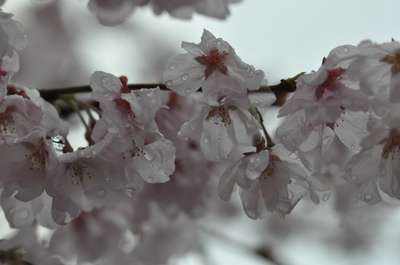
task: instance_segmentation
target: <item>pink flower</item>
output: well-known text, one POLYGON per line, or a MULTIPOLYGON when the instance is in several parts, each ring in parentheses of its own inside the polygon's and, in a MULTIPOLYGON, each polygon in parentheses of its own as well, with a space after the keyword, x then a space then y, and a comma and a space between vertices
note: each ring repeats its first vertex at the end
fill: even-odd
POLYGON ((34 199, 43 193, 45 182, 52 170, 57 167, 59 163, 50 140, 46 140, 43 129, 36 128, 26 136, 19 138, 8 136, 3 137, 3 144, 0 145, 0 152, 2 156, 0 163, 0 170, 2 173, 0 177, 4 182, 4 196, 10 196, 17 192, 14 196, 17 199, 26 202, 34 199))
POLYGON ((349 74, 352 79, 360 82, 360 86, 363 91, 369 95, 375 96, 382 93, 386 95, 388 101, 393 102, 400 102, 400 93, 398 88, 400 83, 400 75, 398 74, 400 71, 400 43, 396 41, 382 44, 374 44, 369 39, 360 43, 357 48, 359 49, 359 55, 355 61, 350 64, 349 69, 349 74))
POLYGON ((7 13, 0 11, 0 58, 3 58, 7 53, 12 58, 14 50, 20 50, 24 48, 26 44, 26 37, 22 30, 22 25, 18 22, 12 19, 12 14, 7 13))
POLYGON ((200 43, 198 44, 183 42, 182 47, 189 53, 176 55, 170 59, 168 67, 163 76, 163 80, 168 88, 183 96, 193 93, 202 87, 206 97, 216 89, 219 90, 219 82, 215 81, 218 76, 223 75, 235 80, 240 84, 239 87, 243 87, 243 93, 247 93, 247 89, 254 90, 258 89, 264 77, 264 73, 259 70, 255 70, 254 67, 244 63, 236 54, 234 50, 228 43, 221 39, 216 39, 209 31, 204 30, 200 43), (207 89, 206 83, 210 82, 207 89))
POLYGON ((254 219, 263 218, 269 212, 275 212, 282 218, 291 212, 301 198, 309 192, 310 196, 314 203, 318 204, 321 198, 325 201, 329 198, 330 194, 319 182, 310 176, 304 168, 295 162, 288 151, 284 149, 282 145, 277 145, 270 149, 262 147, 257 152, 245 154, 243 157, 226 169, 220 180, 219 187, 219 194, 222 200, 229 201, 235 182, 241 187, 240 191, 240 195, 245 212, 250 218, 254 219))
POLYGON ((371 118, 369 125, 370 129, 369 134, 365 137, 361 143, 363 148, 360 153, 355 156, 347 165, 344 178, 349 182, 361 185, 359 196, 361 200, 368 204, 375 204, 382 200, 378 190, 378 183, 380 189, 391 197, 400 198, 400 182, 398 174, 400 171, 400 125, 398 117, 398 103, 397 106, 392 106, 387 117, 383 119, 379 119, 371 118))
POLYGON ((178 136, 186 140, 190 138, 200 143, 201 149, 206 157, 211 161, 221 161, 227 159, 229 155, 237 145, 254 146, 254 140, 260 138, 260 126, 258 122, 249 112, 250 102, 246 97, 239 101, 223 98, 220 103, 212 106, 207 105, 203 105, 200 112, 190 121, 183 124, 180 131, 178 132, 178 136))
POLYGON ((41 108, 34 104, 31 100, 18 95, 11 95, 6 97, 0 104, 0 135, 12 135, 20 137, 24 136, 31 132, 33 128, 40 125, 43 118, 43 112, 41 108))
POLYGON ((341 67, 337 67, 337 61, 328 56, 321 67, 317 72, 312 73, 301 76, 297 81, 297 88, 293 95, 279 111, 279 117, 286 116, 294 112, 304 109, 306 121, 310 122, 313 125, 325 124, 335 122, 344 111, 365 111, 368 109, 369 99, 363 92, 359 90, 358 84, 351 81, 348 78, 346 69, 341 67))
POLYGON ((139 91, 130 91, 126 84, 126 80, 122 83, 120 79, 110 74, 102 72, 95 72, 91 78, 91 86, 93 90, 91 95, 93 99, 100 102, 100 107, 103 111, 102 118, 95 127, 92 137, 93 140, 98 141, 108 132, 114 134, 118 134, 122 143, 125 138, 129 138, 129 134, 134 130, 156 130, 157 127, 154 121, 154 117, 161 105, 160 91, 158 87, 151 89, 143 89, 139 91))
POLYGON ((53 198, 52 209, 52 215, 55 222, 60 225, 64 225, 79 215, 82 209, 88 211, 99 206, 114 206, 126 198, 126 188, 124 185, 124 168, 119 167, 118 158, 112 153, 105 151, 103 152, 99 146, 101 143, 86 148, 90 150, 81 150, 70 153, 66 153, 59 156, 60 164, 52 173, 54 173, 47 179, 46 186, 46 192, 53 198))

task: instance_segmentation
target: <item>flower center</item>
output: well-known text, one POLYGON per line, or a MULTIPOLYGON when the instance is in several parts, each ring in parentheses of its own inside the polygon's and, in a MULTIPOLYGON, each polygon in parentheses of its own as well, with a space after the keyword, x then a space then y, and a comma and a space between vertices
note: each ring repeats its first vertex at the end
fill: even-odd
POLYGON ((384 57, 379 61, 384 62, 391 64, 392 64, 392 66, 391 71, 393 75, 394 75, 400 72, 400 50, 391 55, 388 55, 384 57))
POLYGON ((48 155, 48 151, 45 148, 45 144, 42 140, 37 146, 33 146, 31 150, 32 150, 30 154, 29 155, 25 155, 25 157, 29 158, 31 162, 30 170, 38 170, 36 171, 44 170, 44 166, 45 166, 48 155))
POLYGON ((232 123, 229 113, 225 108, 222 104, 221 106, 217 107, 213 107, 206 117, 207 122, 212 116, 214 119, 214 123, 217 124, 221 124, 221 122, 224 126, 229 125, 232 123))
POLYGON ((396 129, 393 129, 390 134, 387 138, 381 141, 381 144, 385 144, 384 145, 382 152, 382 158, 387 159, 391 153, 392 155, 392 159, 394 159, 393 155, 400 152, 400 135, 397 131, 396 129))
POLYGON ((70 164, 70 169, 72 172, 72 176, 71 174, 72 179, 71 182, 72 184, 76 183, 78 186, 80 182, 81 183, 82 183, 85 176, 89 178, 89 179, 92 178, 92 177, 89 172, 84 172, 87 168, 88 167, 79 161, 77 161, 70 164))
POLYGON ((224 50, 221 54, 218 49, 214 49, 210 51, 208 55, 206 55, 200 56, 195 58, 199 63, 206 66, 205 73, 206 78, 207 78, 216 70, 223 74, 227 75, 228 73, 227 68, 224 62, 226 57, 229 53, 226 53, 224 50))
POLYGON ((318 100, 322 98, 326 90, 335 90, 336 87, 338 82, 342 79, 342 74, 346 72, 346 69, 340 67, 332 70, 328 70, 328 75, 324 82, 318 86, 315 92, 315 99, 318 100))
POLYGON ((0 114, 0 124, 1 128, 0 129, 2 134, 4 134, 13 133, 14 131, 14 126, 13 126, 15 121, 13 116, 10 113, 7 108, 5 112, 1 113, 0 114))

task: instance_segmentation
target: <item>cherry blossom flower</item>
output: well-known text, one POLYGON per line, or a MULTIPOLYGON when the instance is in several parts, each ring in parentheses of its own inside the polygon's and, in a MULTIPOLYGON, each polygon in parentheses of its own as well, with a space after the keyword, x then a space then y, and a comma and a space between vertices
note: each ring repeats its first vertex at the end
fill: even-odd
MULTIPOLYGON (((399 102, 400 98, 399 90, 398 88, 400 80, 400 75, 398 74, 400 71, 400 43, 396 41, 382 44, 373 44, 370 40, 366 40, 357 45, 360 53, 356 60, 349 65, 349 74, 352 79, 360 81, 360 86, 363 91, 369 95, 373 95, 384 94, 390 102, 399 102)), ((377 104, 373 104, 373 107, 379 103, 378 101, 377 104)), ((384 115, 379 113, 378 113, 380 115, 384 115)))
POLYGON ((90 150, 80 150, 69 153, 65 153, 59 156, 60 165, 56 168, 51 177, 47 178, 46 187, 46 192, 53 198, 52 211, 52 215, 55 222, 60 225, 64 225, 80 214, 81 210, 89 211, 98 206, 105 206, 112 207, 126 198, 124 183, 124 169, 118 167, 119 164, 112 163, 117 159, 112 153, 106 152, 102 152, 99 146, 104 143, 99 143, 86 148, 90 150))
POLYGON ((264 78, 264 73, 260 70, 255 70, 253 66, 244 63, 236 54, 233 48, 225 41, 221 39, 216 39, 209 31, 204 30, 200 43, 198 44, 183 42, 182 47, 189 53, 176 55, 169 60, 167 70, 164 72, 163 79, 167 87, 180 95, 185 96, 195 92, 202 86, 206 99, 209 93, 213 93, 213 90, 218 89, 219 83, 214 79, 221 75, 225 75, 235 80, 239 83, 243 93, 247 93, 246 89, 253 90, 257 90, 264 78), (209 82, 211 83, 207 86, 205 84, 209 82))
POLYGON ((110 74, 102 72, 95 72, 91 78, 91 86, 93 90, 91 95, 93 99, 100 102, 100 107, 103 111, 101 120, 96 124, 91 138, 95 141, 99 141, 107 133, 118 134, 120 142, 129 137, 133 130, 157 130, 154 118, 155 114, 161 106, 160 91, 158 87, 153 89, 143 89, 139 91, 130 91, 126 85, 126 79, 123 84, 120 79, 110 74))
POLYGON ((21 23, 18 22, 12 19, 13 14, 6 13, 0 10, 0 58, 4 58, 7 53, 12 58, 14 50, 20 50, 24 48, 26 44, 26 37, 23 32, 21 23))
POLYGON ((17 95, 12 95, 4 97, 6 98, 1 102, 0 107, 0 122, 1 128, 0 135, 12 135, 20 137, 24 136, 31 132, 33 128, 40 125, 43 118, 43 112, 41 108, 36 105, 30 100, 21 96, 17 95))
POLYGON ((314 125, 320 124, 333 123, 339 118, 343 111, 366 111, 368 108, 369 98, 363 92, 359 90, 358 83, 351 82, 347 75, 347 69, 340 67, 336 67, 337 61, 328 56, 321 67, 318 71, 300 76, 297 81, 297 88, 293 95, 279 111, 279 117, 285 116, 297 111, 304 109, 307 121, 314 125))
MULTIPOLYGON (((34 103, 40 109, 43 114, 41 122, 39 126, 45 130, 46 136, 56 136, 58 135, 67 136, 70 127, 68 122, 62 120, 59 116, 57 111, 53 105, 43 99, 39 94, 38 90, 22 87, 16 87, 10 85, 8 88, 9 94, 14 95, 21 95, 24 99, 34 103)), ((33 114, 28 111, 29 115, 33 114)))
POLYGON ((379 189, 391 197, 400 199, 400 186, 398 176, 400 169, 400 126, 398 114, 399 104, 391 106, 388 116, 384 119, 372 117, 369 123, 369 134, 361 141, 362 149, 347 165, 344 177, 348 182, 359 184, 361 185, 359 194, 359 198, 367 204, 375 204, 381 201, 381 197, 379 193, 379 189))
POLYGON ((225 160, 238 144, 251 147, 254 147, 254 140, 260 138, 260 132, 261 128, 258 122, 249 111, 250 103, 248 99, 244 98, 240 101, 230 100, 223 98, 220 103, 213 106, 207 105, 203 105, 200 112, 191 120, 183 124, 180 131, 178 132, 178 136, 186 140, 190 138, 195 141, 200 143, 200 147, 207 159, 211 161, 220 161, 225 160))
POLYGON ((254 219, 263 218, 269 212, 275 212, 282 218, 291 212, 301 198, 309 192, 311 198, 315 204, 319 203, 321 198, 325 201, 329 198, 330 192, 325 188, 315 179, 311 177, 311 174, 294 161, 293 156, 281 145, 277 145, 269 149, 261 146, 257 152, 248 153, 235 163, 228 167, 220 179, 219 188, 219 194, 221 199, 225 201, 229 200, 235 183, 241 187, 240 191, 240 195, 245 212, 250 218, 254 219))
POLYGON ((20 138, 16 138, 12 136, 6 136, 2 138, 3 142, 0 146, 0 153, 3 154, 0 164, 0 168, 2 173, 0 177, 4 184, 4 196, 10 196, 17 192, 14 196, 16 199, 27 202, 37 197, 43 193, 46 179, 52 170, 57 167, 59 163, 51 141, 46 139, 43 130, 38 127, 26 136, 20 138))

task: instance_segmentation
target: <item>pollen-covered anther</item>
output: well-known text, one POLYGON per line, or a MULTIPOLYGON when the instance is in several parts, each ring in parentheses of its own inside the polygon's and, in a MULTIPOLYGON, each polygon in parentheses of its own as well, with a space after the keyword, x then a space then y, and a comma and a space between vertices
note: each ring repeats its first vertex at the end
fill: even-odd
POLYGON ((223 51, 220 53, 218 49, 213 49, 206 55, 200 56, 195 58, 195 60, 199 62, 201 64, 206 66, 205 73, 206 78, 207 78, 216 70, 223 74, 227 75, 228 73, 227 66, 226 68, 225 61, 226 57, 229 53, 223 51))
MULTIPOLYGON (((143 149, 139 147, 135 147, 129 151, 130 157, 131 158, 138 157, 146 155, 146 153, 142 150, 143 149)), ((123 155, 122 158, 125 159, 126 159, 125 155, 123 155)))
POLYGON ((36 171, 44 170, 44 169, 48 155, 48 151, 46 150, 45 149, 44 143, 40 143, 39 145, 35 146, 32 148, 32 152, 28 155, 25 155, 25 157, 29 158, 31 162, 30 170, 38 170, 36 171))
POLYGON ((400 72, 400 50, 391 55, 388 55, 384 57, 379 61, 384 62, 391 64, 392 64, 392 66, 391 71, 393 75, 394 75, 400 72))
MULTIPOLYGON (((272 176, 274 173, 274 161, 282 161, 277 156, 270 154, 269 157, 269 161, 267 167, 264 172, 267 175, 266 177, 264 173, 263 179, 267 179, 267 177, 272 176)), ((257 179, 262 180, 262 176, 261 176, 257 179)))
POLYGON ((4 134, 12 133, 14 132, 14 128, 13 127, 15 121, 12 115, 11 115, 6 111, 0 114, 0 120, 1 132, 4 134))
MULTIPOLYGON (((391 158, 394 159, 394 154, 399 153, 400 151, 400 135, 397 131, 396 129, 393 129, 388 137, 381 141, 381 144, 384 144, 384 146, 382 150, 382 155, 381 153, 382 158, 387 159, 389 158, 390 154, 392 155, 391 158)), ((400 160, 400 155, 399 158, 400 160)))
POLYGON ((87 166, 83 164, 79 161, 77 161, 70 164, 70 167, 72 171, 71 179, 72 178, 71 182, 72 184, 76 183, 78 186, 80 182, 81 183, 82 183, 84 178, 87 177, 90 179, 92 178, 92 177, 89 172, 84 172, 87 168, 87 166))
POLYGON ((206 118, 206 120, 209 120, 212 116, 214 119, 214 124, 223 124, 224 126, 229 125, 232 123, 229 113, 225 108, 225 107, 221 105, 222 106, 217 107, 213 107, 213 108, 208 114, 206 118))

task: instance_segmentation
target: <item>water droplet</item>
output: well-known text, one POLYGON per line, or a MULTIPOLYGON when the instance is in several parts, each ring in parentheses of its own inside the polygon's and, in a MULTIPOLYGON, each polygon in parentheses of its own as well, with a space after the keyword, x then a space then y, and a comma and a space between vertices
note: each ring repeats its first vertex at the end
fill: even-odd
POLYGON ((355 149, 355 146, 353 145, 351 145, 351 149, 355 149))
POLYGON ((189 94, 193 92, 192 91, 190 88, 186 88, 185 92, 189 94))
POLYGON ((91 152, 94 156, 95 155, 97 154, 97 150, 96 149, 92 149, 91 152))
POLYGON ((147 151, 144 155, 144 156, 148 161, 152 161, 154 158, 154 156, 148 152, 147 151))
POLYGON ((205 75, 204 78, 203 76, 201 80, 203 81, 207 80, 206 79, 205 75))
POLYGON ((205 137, 203 140, 204 143, 208 143, 209 142, 209 138, 205 137))
POLYGON ((175 70, 177 67, 177 65, 173 63, 172 65, 171 63, 169 67, 171 70, 175 70))
POLYGON ((172 82, 173 81, 169 80, 165 83, 165 85, 167 88, 172 86, 172 82))
POLYGON ((256 160, 258 162, 262 159, 259 157, 257 157, 256 160))
POLYGON ((148 183, 154 183, 155 181, 154 177, 150 176, 149 176, 147 180, 148 183))
POLYGON ((323 201, 327 201, 330 197, 330 195, 329 194, 325 194, 322 199, 323 201))
POLYGON ((372 199, 372 195, 370 194, 366 194, 364 197, 365 200, 370 201, 372 199))
POLYGON ((185 81, 189 79, 189 75, 186 73, 182 75, 181 78, 184 82, 185 81))
POLYGON ((218 155, 217 155, 214 157, 218 160, 220 160, 222 158, 218 155))
POLYGON ((356 175, 352 175, 351 178, 353 181, 357 180, 357 176, 356 175))
POLYGON ((345 140, 343 139, 340 140, 342 141, 340 142, 345 143, 345 140))
POLYGON ((62 152, 65 146, 65 138, 63 136, 59 135, 55 136, 52 139, 53 146, 56 151, 58 151, 62 152))
POLYGON ((149 168, 153 168, 153 164, 151 162, 149 165, 149 168))
POLYGON ((286 137, 288 136, 284 135, 281 137, 282 141, 284 141, 288 138, 286 137))
POLYGON ((99 189, 96 193, 97 197, 100 198, 104 198, 106 194, 106 191, 103 189, 99 189))
POLYGON ((196 65, 193 63, 190 65, 193 67, 196 65))
POLYGON ((348 47, 344 47, 343 50, 344 52, 348 52, 349 50, 349 48, 348 47))

